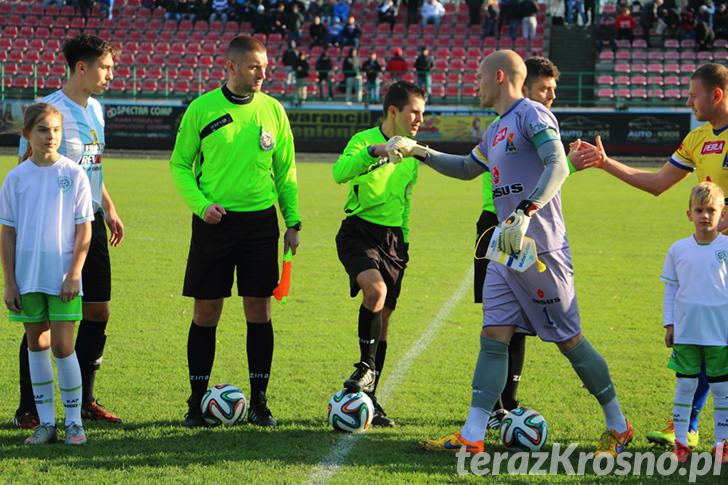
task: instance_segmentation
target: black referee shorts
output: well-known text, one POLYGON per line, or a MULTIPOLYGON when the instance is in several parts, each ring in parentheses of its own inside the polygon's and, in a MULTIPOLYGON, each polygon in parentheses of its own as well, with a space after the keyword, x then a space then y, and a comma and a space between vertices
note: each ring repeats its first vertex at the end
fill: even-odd
POLYGON ((349 276, 351 297, 355 297, 361 289, 355 279, 358 274, 369 269, 375 269, 379 271, 387 287, 385 306, 394 310, 401 290, 401 285, 408 259, 408 245, 404 243, 403 234, 401 228, 384 226, 368 222, 354 215, 343 220, 336 238, 338 256, 349 276))
POLYGON ((92 225, 92 231, 89 249, 82 271, 82 286, 83 290, 82 301, 85 303, 101 303, 110 301, 111 297, 111 268, 108 247, 108 241, 106 228, 102 210, 95 213, 92 225))
POLYGON ((278 222, 275 206, 261 211, 249 212, 227 212, 219 224, 208 224, 194 214, 192 221, 192 234, 182 295, 199 299, 217 299, 231 296, 231 290, 235 274, 237 273, 238 296, 270 297, 278 282, 278 245, 279 233, 278 222))
MULTIPOLYGON (((490 230, 480 241, 477 247, 476 256, 484 259, 474 259, 474 303, 483 303, 483 290, 487 267, 489 260, 485 258, 486 251, 492 237, 493 230, 490 230)), ((476 244, 481 235, 490 228, 498 224, 497 214, 484 210, 476 224, 476 244)))

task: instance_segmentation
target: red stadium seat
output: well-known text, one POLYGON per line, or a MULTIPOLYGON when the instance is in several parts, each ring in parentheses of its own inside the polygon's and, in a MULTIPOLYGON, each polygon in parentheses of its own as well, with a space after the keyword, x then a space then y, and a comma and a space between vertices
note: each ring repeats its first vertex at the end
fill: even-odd
POLYGON ((190 84, 187 80, 181 79, 180 80, 176 80, 173 84, 173 91, 176 93, 186 93, 190 92, 190 84))
POLYGON ((26 77, 17 76, 13 78, 12 87, 18 89, 27 89, 33 86, 30 80, 26 77))
POLYGON ((14 49, 9 52, 8 56, 8 60, 12 62, 19 63, 23 61, 24 57, 24 52, 19 50, 14 49))
POLYGON ((614 84, 620 86, 628 86, 630 83, 630 77, 626 75, 619 75, 614 78, 614 84))
POLYGON ((680 54, 680 59, 682 63, 694 63, 696 60, 696 53, 693 51, 689 50, 687 51, 682 51, 680 54))
POLYGON ((460 91, 458 86, 450 86, 448 85, 445 90, 445 97, 453 99, 458 99, 460 95, 460 91))
POLYGON ((611 85, 615 82, 613 76, 609 75, 601 75, 597 77, 597 84, 602 85, 611 85))
POLYGON ((34 74, 34 65, 32 64, 26 63, 22 63, 18 65, 18 68, 17 73, 24 76, 32 77, 34 74))
POLYGON ((186 45, 182 43, 178 43, 176 42, 170 45, 170 53, 173 54, 180 55, 184 55, 186 52, 186 45))
POLYGON ((664 44, 664 48, 669 51, 670 50, 677 50, 680 46, 680 42, 674 39, 667 39, 664 44))
POLYGON ((647 81, 648 84, 654 86, 662 86, 664 82, 664 78, 661 76, 656 76, 652 75, 654 76, 648 76, 647 81))
POLYGON ((612 63, 614 60, 614 53, 610 50, 603 50, 599 55, 599 62, 606 63, 612 63))
MULTIPOLYGON (((51 68, 51 74, 57 76, 65 78, 67 74, 67 67, 66 65, 58 64, 53 64, 51 68)), ((7 70, 8 64, 7 66, 6 64, 6 72, 7 70)))
POLYGON ((16 26, 5 26, 3 30, 3 36, 6 38, 12 38, 17 37, 18 33, 18 27, 16 26))
POLYGON ((651 74, 660 74, 663 72, 663 68, 662 64, 655 63, 653 64, 648 64, 647 68, 647 72, 651 74))
POLYGON ((212 56, 204 55, 203 55, 199 57, 199 66, 202 67, 209 68, 213 67, 214 63, 213 58, 212 56))
POLYGON ((131 73, 131 68, 128 66, 122 65, 115 67, 115 71, 114 74, 115 78, 130 78, 132 74, 131 73))
POLYGON ((144 94, 152 94, 157 92, 158 88, 158 84, 157 80, 151 79, 144 79, 141 85, 141 89, 144 94))
POLYGON ((681 84, 680 79, 678 76, 672 75, 670 76, 664 76, 663 81, 664 85, 677 87, 681 84))
POLYGON ((647 79, 646 77, 642 75, 637 75, 639 76, 633 76, 630 80, 630 84, 633 86, 646 86, 647 84, 647 79))
POLYGON ((643 88, 635 88, 637 89, 632 89, 630 92, 630 98, 635 99, 646 99, 647 97, 647 90, 643 88))
POLYGON ((664 91, 663 95, 665 99, 672 99, 677 100, 681 98, 681 93, 679 89, 672 88, 664 91))
POLYGON ((643 62, 647 60, 647 52, 642 50, 633 50, 632 53, 632 57, 631 57, 633 61, 638 61, 643 62))
POLYGON ((697 59, 700 64, 705 63, 712 62, 713 60, 713 52, 707 51, 699 51, 697 55, 697 59))
POLYGON ((40 60, 40 53, 36 51, 28 51, 25 53, 24 60, 25 62, 34 63, 38 63, 40 60))
POLYGON ((45 64, 51 65, 50 64, 54 63, 56 54, 54 52, 50 51, 46 51, 41 54, 41 56, 40 61, 45 64))
POLYGON ((150 58, 149 55, 143 54, 138 54, 135 58, 136 64, 140 65, 141 66, 147 66, 151 64, 150 58))
POLYGON ((663 99, 664 95, 663 90, 660 88, 653 88, 649 90, 647 94, 648 98, 652 101, 660 101, 663 99))
POLYGON ((622 73, 629 73, 630 71, 630 64, 628 63, 617 63, 614 68, 615 72, 622 73))
POLYGON ((61 88, 63 82, 61 78, 56 76, 51 76, 46 79, 45 83, 45 87, 49 89, 57 90, 61 88))
POLYGON ((443 85, 439 84, 433 84, 432 89, 432 97, 438 98, 442 98, 445 97, 445 88, 443 85))
POLYGON ((696 46, 695 40, 691 39, 684 39, 680 41, 680 47, 683 49, 694 49, 696 46))
POLYGON ((149 67, 146 71, 146 77, 156 79, 162 79, 164 78, 161 67, 149 67))
POLYGON ((663 61, 664 57, 664 53, 661 51, 650 51, 648 55, 648 60, 652 61, 661 62, 663 61))

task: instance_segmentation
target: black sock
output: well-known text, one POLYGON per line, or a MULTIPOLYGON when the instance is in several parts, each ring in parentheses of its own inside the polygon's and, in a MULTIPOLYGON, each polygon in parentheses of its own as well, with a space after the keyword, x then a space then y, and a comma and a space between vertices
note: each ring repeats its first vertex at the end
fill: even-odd
POLYGON ((22 414, 28 412, 33 414, 37 414, 32 386, 32 381, 30 376, 28 350, 27 336, 24 334, 20 344, 19 357, 19 374, 20 394, 19 407, 15 414, 22 414))
POLYGON ((508 377, 503 393, 501 395, 502 404, 505 409, 510 411, 518 406, 517 393, 525 358, 525 352, 526 334, 520 333, 515 333, 510 341, 509 350, 508 377))
POLYGON ((82 383, 82 400, 84 404, 94 400, 94 389, 95 375, 101 364, 104 349, 106 340, 105 330, 107 325, 107 321, 91 321, 83 319, 80 323, 75 345, 75 349, 78 360, 81 373, 82 383))
POLYGON ((257 403, 261 396, 265 394, 269 380, 274 347, 274 335, 271 321, 263 323, 257 323, 247 322, 247 352, 249 375, 251 390, 251 403, 257 403))
POLYGON ((387 344, 387 340, 379 340, 378 344, 375 361, 375 378, 374 389, 373 393, 375 393, 379 382, 386 358, 387 344))
POLYGON ((192 321, 189 330, 187 348, 188 367, 191 390, 192 394, 202 397, 207 390, 215 356, 216 336, 216 326, 210 327, 205 327, 199 326, 192 321))
POLYGON ((368 364, 371 369, 376 369, 376 357, 379 337, 381 332, 381 328, 382 320, 381 316, 382 312, 372 312, 361 305, 359 310, 358 331, 360 351, 360 361, 368 364))

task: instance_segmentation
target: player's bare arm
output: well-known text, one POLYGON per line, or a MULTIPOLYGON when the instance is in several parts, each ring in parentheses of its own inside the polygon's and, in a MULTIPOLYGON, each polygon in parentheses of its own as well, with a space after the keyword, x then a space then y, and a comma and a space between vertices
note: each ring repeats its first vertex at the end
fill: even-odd
POLYGON ((4 276, 4 301, 6 306, 9 310, 19 312, 21 309, 21 300, 15 277, 15 263, 16 233, 15 228, 10 226, 2 225, 0 232, 0 256, 2 260, 2 264, 4 276))
POLYGON ((102 184, 102 204, 104 211, 104 215, 105 221, 111 233, 109 243, 116 248, 121 243, 125 236, 124 224, 116 211, 115 206, 104 184, 102 184))
POLYGON ((91 222, 85 222, 76 225, 75 237, 74 239, 73 254, 69 270, 64 279, 61 289, 61 300, 65 302, 69 301, 78 296, 81 288, 81 275, 83 266, 89 249, 91 238, 91 222))
POLYGON ((596 136, 595 145, 581 141, 581 148, 571 160, 576 167, 583 160, 580 155, 584 152, 595 151, 599 160, 591 166, 601 168, 612 175, 632 186, 657 196, 664 192, 688 176, 690 172, 679 168, 669 163, 665 163, 661 169, 656 172, 630 167, 608 156, 602 144, 600 136, 596 136))

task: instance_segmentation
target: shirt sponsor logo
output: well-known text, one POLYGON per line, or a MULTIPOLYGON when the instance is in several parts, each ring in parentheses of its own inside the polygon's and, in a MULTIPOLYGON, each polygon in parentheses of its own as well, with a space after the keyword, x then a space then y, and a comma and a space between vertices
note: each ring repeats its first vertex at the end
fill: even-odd
POLYGON ((557 297, 553 298, 545 299, 541 298, 537 299, 532 299, 532 302, 538 305, 546 306, 549 305, 556 303, 560 303, 560 297, 557 297))
POLYGON ((701 155, 714 154, 718 154, 722 153, 724 148, 725 142, 721 140, 722 141, 708 141, 704 143, 701 151, 701 155))
POLYGON ((510 133, 508 136, 506 145, 505 150, 506 153, 516 153, 517 149, 514 143, 514 133, 510 133))
POLYGON ((102 156, 102 149, 100 145, 96 143, 92 143, 90 144, 84 144, 83 151, 78 163, 81 165, 94 165, 101 164, 102 156))
POLYGON ((63 193, 66 193, 70 191, 73 185, 73 182, 71 178, 67 176, 59 176, 58 178, 58 182, 59 186, 63 193))
POLYGON ((498 184, 500 183, 500 173, 497 167, 494 167, 492 171, 492 179, 493 183, 497 185, 498 184))
POLYGON ((494 199, 511 194, 515 194, 523 192, 524 188, 521 183, 514 183, 516 184, 507 185, 499 187, 494 187, 493 191, 492 191, 494 199))
POLYGON ((203 139, 216 131, 224 126, 233 122, 233 120, 230 114, 225 114, 225 115, 212 121, 206 126, 202 130, 200 134, 200 139, 203 139))
POLYGON ((507 131, 507 127, 503 128, 497 132, 492 144, 492 147, 495 147, 497 144, 506 139, 507 131))

